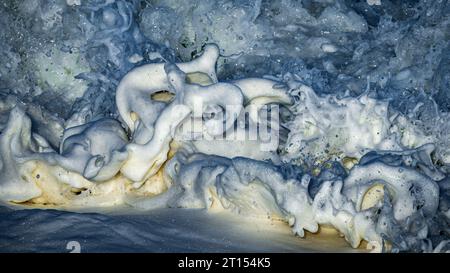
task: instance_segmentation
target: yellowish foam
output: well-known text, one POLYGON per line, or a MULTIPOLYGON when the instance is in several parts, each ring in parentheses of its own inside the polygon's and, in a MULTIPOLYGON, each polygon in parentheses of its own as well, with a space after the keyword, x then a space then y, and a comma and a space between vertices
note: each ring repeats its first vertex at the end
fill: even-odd
POLYGON ((376 205, 383 200, 385 191, 385 186, 382 184, 375 184, 367 191, 363 197, 363 199, 361 205, 361 210, 365 210, 375 206, 376 205))

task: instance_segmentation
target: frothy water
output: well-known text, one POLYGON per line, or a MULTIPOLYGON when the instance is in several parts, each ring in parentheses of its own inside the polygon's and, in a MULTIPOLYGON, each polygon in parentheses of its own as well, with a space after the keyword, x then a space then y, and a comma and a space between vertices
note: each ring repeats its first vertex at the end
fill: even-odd
MULTIPOLYGON (((193 209, 233 213, 242 219, 273 219, 285 223, 300 237, 328 228, 336 229, 354 249, 362 244, 375 251, 394 251, 442 252, 449 250, 450 128, 450 47, 450 3, 446 1, 232 1, 146 1, 99 0, 91 1, 7 1, 0 6, 2 27, 0 82, 0 200, 7 206, 18 208, 50 208, 71 211, 88 210, 101 213, 127 207, 128 214, 137 210, 149 215, 168 208, 180 220, 193 209)), ((150 236, 158 223, 138 227, 114 225, 124 236, 106 238, 109 246, 90 249, 94 251, 119 250, 111 245, 127 246, 137 244, 131 251, 167 251, 190 250, 170 244, 162 250, 140 245, 139 236, 150 236)), ((10 226, 20 222, 20 213, 35 217, 41 227, 62 226, 53 216, 85 219, 84 215, 73 212, 49 212, 36 210, 12 211, 2 211, 10 226)), ((1 242, 3 251, 58 251, 51 247, 40 249, 16 240, 24 230, 15 229, 10 236, 3 228, 1 242)), ((76 237, 88 233, 91 225, 73 231, 76 237)), ((99 214, 92 218, 99 223, 110 216, 99 214)), ((142 215, 126 218, 143 224, 142 215)), ((215 220, 202 214, 200 222, 215 220)), ((264 243, 257 250, 266 251, 264 243)))

